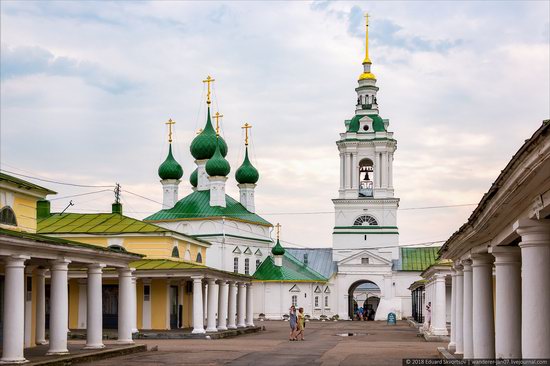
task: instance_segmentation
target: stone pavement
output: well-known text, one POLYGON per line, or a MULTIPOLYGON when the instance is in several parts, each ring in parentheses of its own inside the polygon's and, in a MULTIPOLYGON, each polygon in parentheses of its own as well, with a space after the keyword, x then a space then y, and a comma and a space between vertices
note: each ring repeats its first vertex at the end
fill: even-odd
POLYGON ((235 338, 214 340, 139 340, 139 343, 146 343, 149 349, 158 345, 158 351, 149 351, 145 353, 130 355, 94 362, 97 366, 115 366, 130 365, 141 366, 164 365, 279 365, 292 366, 321 365, 325 366, 340 365, 402 365, 401 359, 409 357, 438 358, 437 348, 445 343, 427 342, 417 335, 417 329, 409 327, 405 321, 401 321, 396 325, 388 325, 384 322, 353 322, 349 321, 329 322, 308 322, 306 326, 306 340, 302 342, 288 342, 288 322, 278 321, 257 322, 256 325, 264 325, 267 329, 259 333, 244 335, 235 338), (352 336, 339 336, 348 333, 357 334, 352 336))

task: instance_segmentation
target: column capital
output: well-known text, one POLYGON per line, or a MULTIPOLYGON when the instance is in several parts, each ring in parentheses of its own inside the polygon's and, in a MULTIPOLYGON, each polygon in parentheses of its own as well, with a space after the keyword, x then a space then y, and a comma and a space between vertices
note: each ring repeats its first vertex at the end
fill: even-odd
POLYGON ((247 283, 246 282, 246 286, 249 288, 253 287, 253 283, 251 282, 247 283))
POLYGON ((238 287, 240 288, 244 288, 246 287, 246 283, 244 282, 238 282, 238 287))
POLYGON ((514 228, 521 237, 521 241, 518 246, 521 248, 533 246, 546 246, 550 245, 550 220, 536 220, 529 219, 525 220, 519 220, 514 224, 514 228))
POLYGON ((495 259, 495 265, 510 264, 521 264, 521 249, 518 247, 502 247, 498 246, 491 249, 491 253, 495 259))
POLYGON ((462 276, 463 275, 462 272, 464 268, 461 262, 459 261, 455 261, 453 267, 456 272, 457 277, 458 276, 462 276))
POLYGON ((437 281, 445 281, 445 276, 446 278, 447 274, 439 272, 434 274, 434 282, 437 281))
POLYGON ((87 266, 88 270, 88 274, 101 274, 104 267, 106 266, 103 264, 99 264, 93 263, 95 264, 90 264, 87 266))
POLYGON ((206 278, 206 282, 207 282, 209 286, 212 286, 216 284, 217 280, 214 278, 206 278))
POLYGON ((24 262, 29 259, 30 259, 30 256, 20 255, 14 255, 7 257, 4 259, 5 265, 5 267, 16 268, 18 267, 23 268, 24 266, 24 262))
POLYGON ((478 254, 472 254, 472 258, 473 262, 472 267, 485 266, 492 266, 492 265, 494 261, 494 257, 491 255, 487 253, 482 253, 478 254))
POLYGON ((49 271, 45 268, 38 268, 35 270, 35 274, 38 276, 45 276, 47 271, 49 271))
POLYGON ((471 272, 472 270, 472 263, 473 263, 472 259, 468 258, 461 261, 463 268, 463 272, 471 272))
POLYGON ((68 270, 68 266, 71 262, 71 261, 65 258, 60 258, 58 259, 50 261, 51 265, 50 271, 66 271, 68 270))
POLYGON ((131 277, 133 273, 135 270, 135 268, 123 267, 117 269, 119 276, 126 277, 131 277))
POLYGON ((198 282, 202 283, 203 277, 204 276, 191 276, 191 280, 192 279, 194 283, 198 283, 198 282))
POLYGON ((215 282, 219 285, 224 285, 228 283, 228 281, 221 279, 219 279, 215 282))

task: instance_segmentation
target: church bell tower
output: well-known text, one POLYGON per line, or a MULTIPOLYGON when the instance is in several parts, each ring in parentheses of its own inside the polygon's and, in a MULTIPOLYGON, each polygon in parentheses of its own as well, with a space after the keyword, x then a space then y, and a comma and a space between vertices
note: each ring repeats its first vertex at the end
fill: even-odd
POLYGON ((399 199, 394 197, 393 176, 393 157, 398 144, 389 130, 389 120, 380 116, 377 94, 376 77, 371 71, 372 63, 369 56, 368 39, 368 14, 366 20, 365 57, 363 61, 363 71, 359 76, 356 89, 357 97, 354 116, 345 122, 345 129, 336 143, 339 151, 340 161, 340 183, 338 199, 332 199, 335 206, 335 226, 333 232, 333 246, 337 257, 348 256, 343 254, 354 248, 372 248, 381 247, 380 251, 387 251, 387 259, 397 259, 397 249, 391 250, 381 249, 390 246, 398 246, 397 218, 396 217, 399 199))

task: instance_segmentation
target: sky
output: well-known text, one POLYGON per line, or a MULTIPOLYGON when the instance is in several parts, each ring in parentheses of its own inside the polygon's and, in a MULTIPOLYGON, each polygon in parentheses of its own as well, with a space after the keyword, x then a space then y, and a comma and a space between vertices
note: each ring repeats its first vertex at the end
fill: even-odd
POLYGON ((244 152, 242 124, 252 123, 251 160, 261 173, 256 192, 256 211, 273 223, 281 222, 283 243, 289 246, 331 247, 334 219, 332 199, 338 196, 339 156, 335 142, 355 110, 357 80, 364 55, 364 12, 370 12, 370 57, 380 90, 378 96, 381 117, 388 118, 398 144, 394 162, 395 195, 400 198, 398 224, 402 246, 444 240, 460 227, 515 152, 550 115, 550 3, 546 1, 377 2, 329 1, 297 2, 59 1, 0 1, 1 28, 0 79, 0 169, 33 177, 86 186, 78 187, 27 179, 59 192, 51 198, 53 211, 61 211, 73 200, 68 212, 109 212, 114 198, 111 186, 120 182, 125 215, 142 218, 161 209, 162 193, 157 170, 168 151, 166 120, 175 119, 174 153, 184 170, 180 198, 192 192, 187 177, 196 168, 188 148, 198 128, 204 127, 206 111, 204 77, 215 77, 212 108, 223 114, 222 133, 229 146, 228 160, 233 168, 226 186, 228 195, 239 198, 234 173, 242 161, 244 152), (468 205, 430 209, 426 207, 468 205))

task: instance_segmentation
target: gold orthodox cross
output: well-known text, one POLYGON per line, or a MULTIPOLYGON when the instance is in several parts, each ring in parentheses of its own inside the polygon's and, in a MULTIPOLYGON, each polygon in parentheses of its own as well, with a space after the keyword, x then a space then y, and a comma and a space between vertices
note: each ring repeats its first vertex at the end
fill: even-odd
POLYGON ((252 128, 252 126, 250 124, 246 123, 241 128, 245 130, 245 146, 248 146, 248 130, 252 128))
POLYGON ((170 119, 164 124, 168 125, 169 129, 169 143, 173 142, 172 141, 172 124, 173 126, 176 122, 171 119, 170 119))
POLYGON ((277 240, 279 240, 280 236, 280 230, 281 226, 280 223, 278 223, 274 226, 276 227, 277 240))
POLYGON ((211 87, 210 83, 214 82, 215 80, 209 74, 205 80, 203 80, 203 83, 207 83, 207 104, 210 104, 211 102, 210 96, 211 94, 211 87))
POLYGON ((216 120, 216 132, 218 136, 219 134, 219 128, 220 130, 219 122, 219 118, 221 118, 224 116, 218 112, 217 111, 214 117, 216 120))

